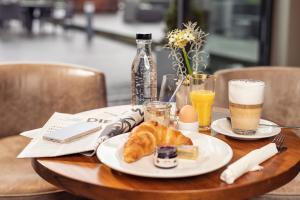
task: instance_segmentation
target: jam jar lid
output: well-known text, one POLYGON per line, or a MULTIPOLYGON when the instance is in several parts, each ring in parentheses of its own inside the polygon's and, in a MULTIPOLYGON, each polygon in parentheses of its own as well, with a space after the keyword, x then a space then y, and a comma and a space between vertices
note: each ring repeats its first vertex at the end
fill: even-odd
POLYGON ((173 158, 177 157, 177 148, 173 146, 158 146, 156 150, 156 156, 159 158, 164 159, 173 158))

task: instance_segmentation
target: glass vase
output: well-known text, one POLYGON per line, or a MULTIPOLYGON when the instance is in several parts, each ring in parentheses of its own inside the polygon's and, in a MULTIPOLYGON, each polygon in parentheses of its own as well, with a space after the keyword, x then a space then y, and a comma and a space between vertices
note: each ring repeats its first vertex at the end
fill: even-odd
MULTIPOLYGON (((190 102, 189 94, 190 90, 189 79, 187 76, 186 80, 184 80, 180 88, 176 94, 176 103, 177 111, 179 112, 183 106, 192 104, 190 102)), ((183 77, 180 77, 178 82, 180 82, 181 81, 183 77)))

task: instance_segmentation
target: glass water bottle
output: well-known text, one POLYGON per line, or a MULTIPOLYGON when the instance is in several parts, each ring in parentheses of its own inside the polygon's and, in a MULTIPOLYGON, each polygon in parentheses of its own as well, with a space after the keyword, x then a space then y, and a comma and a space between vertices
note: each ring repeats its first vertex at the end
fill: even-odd
POLYGON ((132 105, 140 105, 146 102, 153 101, 157 100, 157 68, 152 55, 151 50, 152 37, 151 34, 136 34, 137 52, 133 62, 131 71, 132 97, 132 105))

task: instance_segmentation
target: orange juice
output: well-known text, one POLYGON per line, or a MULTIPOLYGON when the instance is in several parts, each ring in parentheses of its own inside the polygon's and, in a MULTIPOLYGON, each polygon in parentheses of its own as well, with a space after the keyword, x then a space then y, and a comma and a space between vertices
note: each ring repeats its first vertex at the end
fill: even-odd
POLYGON ((195 90, 190 92, 190 99, 194 108, 195 108, 198 114, 198 120, 200 128, 203 127, 205 127, 209 128, 211 121, 212 106, 214 102, 215 94, 215 92, 208 90, 195 90))

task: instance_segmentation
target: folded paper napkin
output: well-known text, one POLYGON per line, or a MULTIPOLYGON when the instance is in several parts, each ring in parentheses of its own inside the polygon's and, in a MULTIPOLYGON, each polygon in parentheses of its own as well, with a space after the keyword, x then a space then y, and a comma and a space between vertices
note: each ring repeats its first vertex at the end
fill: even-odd
POLYGON ((223 171, 220 177, 221 179, 222 180, 228 184, 232 184, 235 180, 244 174, 250 171, 255 171, 264 169, 262 168, 264 167, 258 165, 278 153, 278 151, 275 143, 271 143, 267 145, 266 145, 261 148, 252 151, 227 167, 227 169, 223 171))

